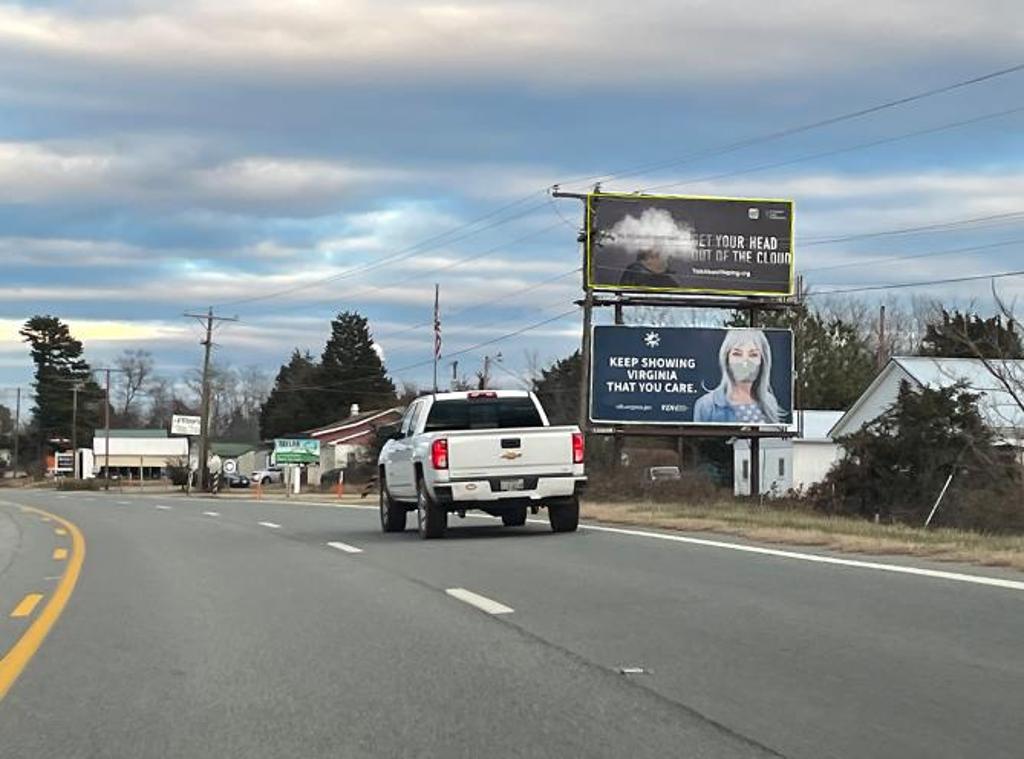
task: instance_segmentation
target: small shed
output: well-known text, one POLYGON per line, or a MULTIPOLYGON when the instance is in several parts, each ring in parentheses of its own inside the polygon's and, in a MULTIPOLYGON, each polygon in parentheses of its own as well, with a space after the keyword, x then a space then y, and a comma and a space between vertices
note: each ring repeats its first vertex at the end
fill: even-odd
MULTIPOLYGON (((760 445, 760 487, 762 495, 780 496, 792 491, 801 491, 822 480, 840 456, 840 450, 829 431, 843 415, 843 411, 817 410, 798 410, 796 414, 795 437, 786 439, 763 438, 760 445)), ((734 495, 747 496, 751 494, 751 478, 750 441, 736 438, 733 442, 734 458, 734 495)))
POLYGON ((401 420, 403 409, 398 407, 362 412, 357 405, 353 404, 349 417, 324 426, 306 431, 304 436, 319 440, 321 445, 321 456, 319 466, 310 466, 308 470, 309 485, 319 485, 321 474, 338 469, 349 469, 365 461, 366 457, 371 453, 376 442, 377 430, 381 427, 395 424, 401 420))

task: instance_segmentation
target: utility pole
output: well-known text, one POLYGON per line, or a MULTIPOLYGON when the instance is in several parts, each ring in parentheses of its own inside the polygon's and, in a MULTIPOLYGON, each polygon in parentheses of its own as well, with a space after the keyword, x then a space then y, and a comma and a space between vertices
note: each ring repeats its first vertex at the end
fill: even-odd
POLYGON ((439 305, 439 284, 435 282, 435 292, 433 317, 433 393, 436 395, 438 391, 438 364, 441 353, 441 327, 439 305))
POLYGON ((77 451, 77 421, 78 399, 78 391, 82 388, 82 384, 76 382, 72 387, 73 398, 72 419, 71 438, 73 458, 73 475, 74 479, 79 479, 79 471, 77 451))
POLYGON ((16 405, 14 431, 13 454, 13 464, 14 476, 16 479, 18 475, 19 455, 20 421, 21 390, 20 386, 16 388, 16 405))
POLYGON ((228 317, 216 316, 213 312, 213 308, 209 307, 205 314, 186 313, 185 316, 205 321, 205 338, 199 343, 205 347, 202 377, 201 400, 201 421, 199 459, 200 487, 206 489, 208 481, 207 453, 208 449, 210 397, 210 362, 213 343, 212 338, 214 323, 218 321, 238 321, 238 317, 228 317))
POLYGON ((110 376, 112 371, 125 371, 121 369, 113 369, 109 367, 100 367, 95 370, 105 372, 105 400, 104 431, 105 445, 104 462, 105 480, 104 489, 109 491, 110 467, 110 410, 111 406, 110 397, 110 376))

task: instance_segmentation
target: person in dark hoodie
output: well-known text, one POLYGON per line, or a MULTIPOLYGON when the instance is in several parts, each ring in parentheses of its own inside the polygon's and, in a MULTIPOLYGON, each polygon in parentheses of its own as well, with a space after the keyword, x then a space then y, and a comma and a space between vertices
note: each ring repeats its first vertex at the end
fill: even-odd
POLYGON ((675 289, 679 287, 679 283, 675 279, 668 271, 668 263, 664 255, 658 249, 648 249, 639 251, 636 261, 628 266, 622 273, 619 284, 624 287, 634 287, 675 289))

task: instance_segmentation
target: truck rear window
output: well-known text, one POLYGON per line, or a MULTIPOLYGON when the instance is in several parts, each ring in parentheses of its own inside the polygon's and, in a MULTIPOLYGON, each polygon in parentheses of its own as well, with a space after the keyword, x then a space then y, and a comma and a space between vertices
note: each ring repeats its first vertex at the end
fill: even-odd
POLYGON ((535 427, 543 427, 543 422, 535 405, 529 397, 508 397, 502 398, 439 400, 432 405, 424 428, 424 432, 454 431, 468 429, 489 429, 535 427))

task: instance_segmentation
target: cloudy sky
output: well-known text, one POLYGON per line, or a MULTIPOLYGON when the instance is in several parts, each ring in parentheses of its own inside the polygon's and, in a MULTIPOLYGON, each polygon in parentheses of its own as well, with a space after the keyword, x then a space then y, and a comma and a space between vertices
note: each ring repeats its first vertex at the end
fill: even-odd
MULTIPOLYGON (((400 379, 429 381, 431 287, 441 282, 446 346, 470 373, 486 353, 501 350, 510 384, 531 350, 547 362, 578 345, 579 317, 564 314, 579 291, 578 202, 546 197, 553 182, 574 190, 609 174, 604 189, 659 189, 680 193, 791 197, 797 204, 797 262, 815 291, 1024 269, 1024 71, 839 123, 725 152, 725 146, 1024 63, 1024 5, 1017 0, 861 0, 857 3, 792 0, 776 4, 719 0, 663 0, 564 2, 334 0, 330 2, 85 0, 0 5, 0 389, 30 382, 31 364, 16 329, 32 313, 52 313, 68 320, 95 365, 129 347, 153 351, 161 373, 176 377, 200 361, 197 326, 182 313, 211 306, 241 320, 218 332, 219 361, 276 369, 294 346, 320 351, 331 314, 353 308, 369 316, 392 372, 400 379), (914 234, 837 238, 951 222, 955 225, 914 234), (535 330, 476 349, 472 347, 541 322, 535 330)), ((989 297, 988 281, 913 290, 950 301, 989 297)), ((998 285, 1006 295, 1024 294, 1024 279, 1005 278, 998 285)))

